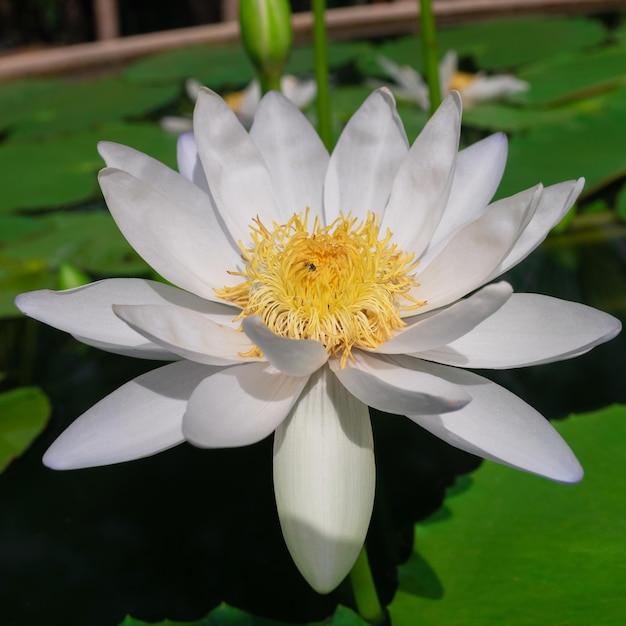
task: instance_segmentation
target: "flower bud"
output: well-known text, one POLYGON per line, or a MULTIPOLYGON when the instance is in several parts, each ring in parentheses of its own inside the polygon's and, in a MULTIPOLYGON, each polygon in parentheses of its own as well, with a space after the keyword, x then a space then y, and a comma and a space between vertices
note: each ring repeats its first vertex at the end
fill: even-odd
POLYGON ((263 92, 273 89, 280 89, 279 82, 290 53, 293 37, 290 5, 288 0, 241 0, 239 14, 242 43, 258 72, 263 92))

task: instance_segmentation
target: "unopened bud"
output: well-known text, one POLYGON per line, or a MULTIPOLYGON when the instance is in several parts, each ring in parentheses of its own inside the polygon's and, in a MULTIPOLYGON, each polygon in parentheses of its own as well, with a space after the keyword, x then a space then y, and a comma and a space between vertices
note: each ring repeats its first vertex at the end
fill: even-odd
POLYGON ((241 0, 239 13, 241 37, 244 47, 256 68, 258 72, 263 92, 273 89, 280 89, 280 79, 290 54, 293 38, 290 4, 288 0, 241 0))

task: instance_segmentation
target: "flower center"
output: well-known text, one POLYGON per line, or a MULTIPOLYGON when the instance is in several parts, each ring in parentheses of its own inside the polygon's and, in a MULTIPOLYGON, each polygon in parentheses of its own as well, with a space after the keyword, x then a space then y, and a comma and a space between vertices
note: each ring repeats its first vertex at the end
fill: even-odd
POLYGON ((294 214, 284 226, 274 223, 271 231, 257 217, 251 227, 251 247, 240 246, 246 266, 242 272, 228 272, 245 279, 237 285, 216 290, 217 296, 242 308, 239 319, 258 314, 267 327, 280 337, 296 339, 312 339, 323 344, 331 356, 338 357, 344 367, 353 347, 375 348, 392 337, 392 331, 405 326, 399 311, 418 308, 426 303, 410 297, 409 290, 418 285, 412 272, 418 264, 413 255, 404 252, 391 242, 392 234, 388 229, 384 237, 379 238, 380 222, 379 217, 371 213, 362 221, 343 214, 327 227, 315 218, 312 228, 308 228, 309 209, 303 214, 294 214))

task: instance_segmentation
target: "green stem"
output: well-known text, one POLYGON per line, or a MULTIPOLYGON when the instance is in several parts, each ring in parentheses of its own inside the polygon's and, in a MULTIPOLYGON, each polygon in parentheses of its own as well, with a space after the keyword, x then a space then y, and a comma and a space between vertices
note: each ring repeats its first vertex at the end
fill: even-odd
POLYGON ((431 116, 441 103, 441 91, 439 77, 436 28, 434 15, 431 0, 419 0, 420 10, 421 35, 423 56, 424 60, 424 74, 429 88, 430 106, 431 116))
POLYGON ((315 70, 315 74, 317 85, 317 104, 318 132, 326 148, 330 151, 332 147, 332 135, 330 109, 329 83, 327 39, 326 27, 324 19, 326 4, 326 0, 312 0, 312 6, 314 18, 313 35, 315 70))
POLYGON ((389 622, 386 610, 381 606, 371 572, 369 565, 366 549, 364 545, 350 573, 349 578, 357 610, 360 616, 367 622, 373 626, 387 626, 389 622))
POLYGON ((259 71, 258 75, 262 93, 263 95, 272 90, 281 91, 280 80, 280 75, 273 75, 271 76, 259 71))

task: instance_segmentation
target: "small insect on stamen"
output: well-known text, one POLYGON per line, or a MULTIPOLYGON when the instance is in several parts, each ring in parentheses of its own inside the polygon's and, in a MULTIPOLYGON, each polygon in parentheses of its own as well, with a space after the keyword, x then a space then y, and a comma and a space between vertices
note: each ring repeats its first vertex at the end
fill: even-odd
POLYGON ((399 313, 424 306, 425 301, 415 298, 413 289, 419 286, 413 273, 417 263, 413 255, 402 252, 392 241, 392 234, 389 230, 380 238, 380 218, 369 212, 363 222, 349 215, 342 215, 329 225, 323 227, 317 217, 309 229, 307 210, 304 215, 295 213, 284 225, 273 224, 273 229, 267 228, 258 217, 251 228, 251 244, 248 248, 240 244, 246 266, 238 275, 245 279, 237 285, 216 290, 217 296, 242 308, 239 319, 254 315, 260 316, 267 327, 278 336, 293 339, 311 339, 323 344, 331 357, 339 360, 341 367, 345 367, 353 348, 375 348, 391 338, 394 331, 405 326, 399 313))

